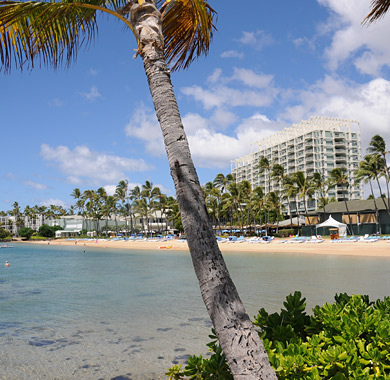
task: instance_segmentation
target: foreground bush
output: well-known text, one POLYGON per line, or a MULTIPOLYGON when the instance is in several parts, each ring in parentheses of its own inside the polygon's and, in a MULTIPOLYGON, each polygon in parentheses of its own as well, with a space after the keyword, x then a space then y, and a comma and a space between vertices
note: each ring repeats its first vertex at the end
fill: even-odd
MULTIPOLYGON (((331 379, 335 380, 350 379, 390 379, 390 297, 385 297, 383 301, 370 302, 368 296, 340 294, 335 296, 335 303, 314 307, 312 316, 307 315, 305 311, 306 304, 299 291, 288 296, 280 313, 269 314, 262 308, 255 317, 254 324, 260 328, 260 332, 271 363, 279 379, 298 379, 309 380, 331 379)), ((201 356, 191 356, 184 369, 175 365, 166 374, 170 380, 190 379, 195 380, 233 380, 222 352, 214 335, 210 335, 211 341, 208 345, 211 355, 208 359, 201 356)))

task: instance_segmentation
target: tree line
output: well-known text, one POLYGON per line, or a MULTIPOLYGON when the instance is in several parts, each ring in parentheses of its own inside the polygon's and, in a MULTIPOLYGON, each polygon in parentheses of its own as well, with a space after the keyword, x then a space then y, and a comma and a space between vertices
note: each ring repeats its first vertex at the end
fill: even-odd
MULTIPOLYGON (((264 226, 274 225, 278 228, 279 221, 284 220, 283 213, 284 203, 287 203, 290 224, 293 224, 292 219, 294 214, 298 216, 298 203, 302 201, 305 215, 311 230, 312 226, 308 213, 307 203, 316 193, 318 201, 318 208, 322 208, 324 215, 326 211, 326 205, 338 200, 334 197, 328 197, 328 192, 333 189, 340 191, 349 217, 349 224, 352 224, 347 202, 349 200, 348 191, 350 184, 346 167, 339 167, 332 169, 327 180, 318 172, 308 175, 301 170, 288 175, 282 165, 270 162, 266 157, 261 157, 257 165, 258 173, 267 173, 268 177, 281 185, 281 190, 271 192, 271 180, 267 189, 260 186, 252 187, 248 180, 237 182, 233 174, 218 174, 213 181, 208 182, 202 187, 208 209, 214 224, 220 229, 224 226, 237 226, 242 231, 246 226, 256 231, 256 225, 264 226)), ((374 135, 371 140, 365 156, 359 163, 359 167, 354 173, 355 179, 370 184, 371 193, 369 198, 374 200, 375 214, 379 215, 376 197, 381 198, 382 205, 390 215, 389 174, 389 167, 386 161, 387 150, 385 141, 380 135, 374 135), (373 183, 377 185, 379 194, 375 194, 373 183), (383 181, 387 195, 383 190, 383 181)))
MULTIPOLYGON (((236 226, 241 230, 248 228, 256 232, 256 226, 265 226, 267 234, 269 224, 278 227, 279 222, 284 219, 282 211, 287 211, 292 226, 293 215, 298 216, 297 206, 302 200, 305 215, 311 228, 311 221, 308 217, 307 201, 311 200, 316 193, 320 207, 325 215, 327 203, 336 201, 336 198, 327 196, 329 190, 337 187, 342 193, 349 219, 349 224, 352 224, 347 204, 349 183, 346 168, 332 168, 327 181, 318 171, 309 176, 300 170, 287 176, 285 169, 279 164, 271 164, 267 158, 261 157, 257 166, 260 173, 267 173, 269 177, 281 185, 281 191, 271 191, 271 181, 267 189, 260 186, 253 188, 248 180, 237 182, 234 175, 219 173, 213 180, 203 184, 202 189, 208 211, 213 224, 218 231, 236 226), (283 209, 286 202, 288 210, 283 209)), ((140 232, 134 221, 138 218, 141 222, 142 231, 152 231, 150 224, 151 220, 157 220, 159 233, 168 228, 160 219, 160 215, 173 223, 176 230, 183 231, 178 203, 174 197, 166 195, 150 181, 146 181, 143 185, 130 188, 127 180, 121 180, 116 187, 114 194, 108 195, 104 188, 82 190, 75 188, 71 194, 76 203, 67 208, 58 205, 25 207, 23 212, 16 201, 10 211, 0 211, 0 216, 13 215, 18 229, 24 227, 26 217, 30 226, 40 215, 45 220, 52 218, 56 219, 66 215, 83 215, 87 230, 95 230, 98 234, 109 231, 108 220, 114 220, 116 233, 124 229, 130 233, 140 232), (120 224, 117 220, 124 220, 126 224, 120 224), (105 219, 105 226, 99 227, 105 219)), ((371 140, 366 154, 359 163, 359 167, 354 174, 356 179, 369 184, 371 193, 369 198, 373 199, 378 220, 379 218, 378 206, 383 206, 390 215, 389 170, 386 160, 387 151, 384 139, 376 134, 371 140), (381 204, 377 204, 378 194, 381 204), (378 192, 374 192, 374 183, 378 192)))

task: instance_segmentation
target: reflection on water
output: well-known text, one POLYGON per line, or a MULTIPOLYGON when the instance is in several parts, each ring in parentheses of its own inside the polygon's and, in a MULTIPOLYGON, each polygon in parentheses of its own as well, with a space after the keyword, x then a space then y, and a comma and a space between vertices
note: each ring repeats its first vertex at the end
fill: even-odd
MULTIPOLYGON (((6 259, 12 264, 7 268, 0 268, 0 379, 51 379, 163 379, 165 370, 173 364, 186 362, 189 354, 207 352, 205 345, 211 325, 200 297, 199 289, 188 253, 172 251, 139 251, 88 249, 85 254, 81 247, 40 246, 21 244, 8 251, 6 259)), ((250 316, 254 316, 261 306, 270 312, 279 310, 286 295, 299 289, 307 299, 309 308, 333 300, 334 293, 369 294, 373 299, 388 296, 390 260, 382 258, 340 257, 322 255, 292 254, 225 254, 229 269, 250 316)))

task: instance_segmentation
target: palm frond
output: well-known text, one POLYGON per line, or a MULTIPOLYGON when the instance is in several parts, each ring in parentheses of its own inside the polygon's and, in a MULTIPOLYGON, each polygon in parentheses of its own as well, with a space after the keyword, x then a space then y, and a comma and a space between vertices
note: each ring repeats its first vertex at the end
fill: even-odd
POLYGON ((387 12, 390 6, 390 0, 372 0, 371 3, 371 11, 366 17, 363 21, 363 25, 365 23, 371 23, 383 17, 387 12))
MULTIPOLYGON (((0 62, 5 71, 9 71, 14 64, 22 69, 25 65, 33 67, 37 59, 45 65, 49 65, 55 68, 59 66, 65 61, 68 66, 76 57, 79 50, 82 46, 87 47, 97 34, 96 11, 101 10, 113 14, 117 17, 123 18, 107 7, 115 7, 125 2, 124 0, 114 1, 93 0, 76 2, 66 0, 59 2, 41 2, 29 1, 25 2, 11 1, 0 1, 0 62)), ((127 20, 123 19, 129 26, 131 25, 127 20)))
POLYGON ((213 21, 216 12, 207 4, 206 0, 167 0, 161 9, 162 13, 162 24, 165 47, 165 53, 168 63, 174 71, 183 68, 187 68, 195 59, 203 54, 207 55, 215 27, 213 21))

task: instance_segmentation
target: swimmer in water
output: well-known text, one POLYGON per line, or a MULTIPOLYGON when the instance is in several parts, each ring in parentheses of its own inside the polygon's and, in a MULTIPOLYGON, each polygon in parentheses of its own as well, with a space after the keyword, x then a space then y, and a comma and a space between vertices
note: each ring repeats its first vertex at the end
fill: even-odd
POLYGON ((6 267, 10 266, 10 265, 8 261, 6 261, 5 264, 6 267))

